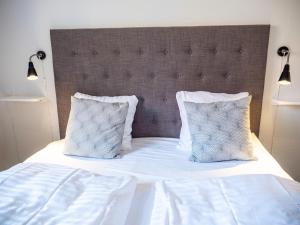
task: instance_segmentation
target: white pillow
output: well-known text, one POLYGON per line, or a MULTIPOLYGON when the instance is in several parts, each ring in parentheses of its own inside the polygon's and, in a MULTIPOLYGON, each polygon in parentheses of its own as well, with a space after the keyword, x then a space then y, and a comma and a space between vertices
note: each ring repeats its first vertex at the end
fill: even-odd
POLYGON ((240 99, 249 96, 249 92, 243 92, 235 94, 219 93, 215 93, 203 91, 190 92, 186 91, 180 91, 176 93, 176 97, 180 113, 181 120, 182 124, 180 135, 179 148, 183 150, 191 151, 192 149, 192 145, 189 128, 188 125, 187 114, 184 106, 184 102, 205 103, 210 103, 224 101, 231 101, 240 99))
POLYGON ((85 99, 90 99, 103 102, 116 103, 123 103, 128 102, 129 106, 128 111, 126 118, 124 131, 121 149, 127 151, 127 150, 131 150, 131 146, 132 134, 131 136, 132 129, 132 125, 134 118, 135 113, 136 111, 136 107, 138 103, 138 99, 135 95, 129 96, 116 96, 112 97, 106 96, 93 96, 77 92, 73 97, 85 99))

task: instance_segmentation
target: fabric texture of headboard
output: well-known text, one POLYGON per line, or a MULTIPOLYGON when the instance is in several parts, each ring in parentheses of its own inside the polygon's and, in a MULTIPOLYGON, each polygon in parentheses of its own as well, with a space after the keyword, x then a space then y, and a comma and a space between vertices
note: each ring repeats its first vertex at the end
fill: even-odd
POLYGON ((53 58, 58 113, 61 139, 64 137, 70 108, 70 97, 77 91, 92 95, 106 96, 129 95, 136 95, 139 99, 133 127, 133 137, 179 137, 181 122, 175 95, 177 91, 183 90, 190 91, 204 91, 234 93, 248 91, 253 97, 251 105, 251 130, 258 135, 260 122, 269 34, 270 25, 239 25, 232 26, 171 27, 80 29, 73 29, 51 30, 51 39, 53 58))

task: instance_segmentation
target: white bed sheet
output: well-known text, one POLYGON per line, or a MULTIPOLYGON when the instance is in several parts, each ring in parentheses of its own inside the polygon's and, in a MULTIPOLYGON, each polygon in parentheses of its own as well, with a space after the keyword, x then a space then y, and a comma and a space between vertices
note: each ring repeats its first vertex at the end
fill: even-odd
POLYGON ((146 182, 164 179, 220 177, 236 175, 251 174, 270 174, 291 179, 289 175, 284 171, 276 161, 262 145, 256 136, 253 133, 252 137, 255 153, 258 159, 254 161, 232 161, 208 163, 197 163, 188 161, 189 153, 181 150, 177 148, 178 139, 172 138, 137 138, 133 139, 133 147, 131 151, 123 152, 121 158, 108 160, 78 157, 72 156, 67 156, 62 153, 63 150, 64 140, 53 142, 43 149, 31 156, 26 161, 30 162, 51 163, 63 165, 83 169, 95 173, 112 176, 129 175, 137 177, 140 182, 146 182))

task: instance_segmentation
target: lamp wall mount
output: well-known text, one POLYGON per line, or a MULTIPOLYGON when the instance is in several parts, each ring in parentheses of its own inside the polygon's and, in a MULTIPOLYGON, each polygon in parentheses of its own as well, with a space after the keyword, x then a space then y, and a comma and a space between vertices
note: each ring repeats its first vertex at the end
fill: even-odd
POLYGON ((284 57, 289 55, 290 52, 288 47, 284 46, 282 46, 277 50, 277 54, 281 57, 284 57))
POLYGON ((32 61, 32 59, 35 55, 39 60, 44 60, 46 57, 46 53, 45 52, 40 50, 41 51, 36 51, 38 52, 30 56, 29 61, 32 61))

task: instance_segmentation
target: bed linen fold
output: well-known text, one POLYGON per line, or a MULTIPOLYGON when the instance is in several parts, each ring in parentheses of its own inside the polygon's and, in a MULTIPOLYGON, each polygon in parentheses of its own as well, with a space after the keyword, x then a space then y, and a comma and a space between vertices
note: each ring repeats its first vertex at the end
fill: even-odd
POLYGON ((156 183, 156 194, 151 219, 151 225, 230 225, 300 225, 300 184, 291 180, 270 175, 241 175, 229 177, 201 179, 197 180, 187 179, 162 181, 156 183))
POLYGON ((4 172, 0 173, 0 225, 13 224, 56 224, 115 225, 121 225, 125 224, 127 216, 135 190, 136 184, 135 179, 128 177, 113 177, 97 175, 80 169, 76 169, 63 166, 34 163, 19 164, 4 172))

